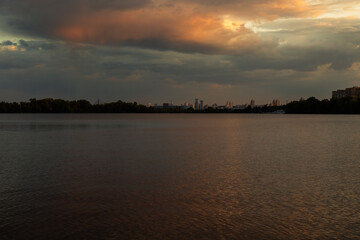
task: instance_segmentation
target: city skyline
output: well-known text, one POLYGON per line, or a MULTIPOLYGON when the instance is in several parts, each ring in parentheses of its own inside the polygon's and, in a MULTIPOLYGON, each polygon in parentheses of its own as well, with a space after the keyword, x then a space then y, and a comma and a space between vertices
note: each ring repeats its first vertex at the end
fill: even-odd
POLYGON ((223 102, 209 102, 199 98, 196 98, 192 101, 188 101, 176 103, 175 104, 172 100, 168 102, 166 101, 161 102, 163 103, 157 103, 149 102, 146 104, 149 108, 150 106, 161 107, 168 107, 175 106, 179 107, 192 108, 195 110, 201 110, 205 109, 209 107, 216 108, 214 109, 221 107, 219 108, 231 109, 233 108, 244 109, 249 106, 253 108, 257 106, 280 106, 285 104, 289 101, 282 102, 278 99, 274 98, 273 100, 269 101, 266 103, 256 103, 256 100, 253 98, 251 99, 247 102, 233 102, 232 100, 228 100, 223 104, 224 100, 223 102))
POLYGON ((100 99, 105 102, 118 100, 161 103, 172 100, 177 103, 189 101, 198 95, 207 102, 221 104, 229 100, 241 104, 254 98, 258 104, 267 104, 275 98, 283 102, 314 96, 322 99, 331 97, 331 91, 360 85, 360 43, 358 36, 360 28, 360 3, 352 0, 299 0, 295 1, 275 0, 206 1, 134 0, 117 1, 109 0, 68 0, 59 2, 54 0, 18 0, 14 1, 0 1, 0 101, 22 101, 34 98, 88 99, 92 101, 100 99))
POLYGON ((167 102, 165 101, 161 103, 156 103, 148 102, 146 105, 149 107, 163 108, 176 107, 180 107, 184 109, 187 109, 192 108, 195 110, 203 110, 208 108, 219 109, 244 109, 248 107, 254 108, 260 106, 278 106, 285 105, 289 102, 288 101, 284 102, 282 102, 278 99, 275 98, 271 101, 265 104, 261 103, 260 104, 256 103, 255 99, 253 98, 248 102, 239 103, 235 103, 231 100, 227 100, 225 104, 214 102, 207 102, 202 99, 198 98, 195 98, 194 101, 187 101, 180 103, 174 103, 173 101, 167 102))

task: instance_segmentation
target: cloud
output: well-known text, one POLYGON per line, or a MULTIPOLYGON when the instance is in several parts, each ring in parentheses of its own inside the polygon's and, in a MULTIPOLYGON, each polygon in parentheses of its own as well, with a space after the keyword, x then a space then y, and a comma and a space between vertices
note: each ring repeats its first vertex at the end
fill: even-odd
POLYGON ((354 8, 356 1, 311 1, 257 0, 249 1, 181 0, 177 1, 163 0, 129 1, 81 0, 77 1, 33 0, 22 0, 10 1, 0 0, 0 28, 2 33, 0 47, 0 82, 3 96, 52 97, 63 97, 114 100, 120 99, 141 101, 178 99, 191 100, 194 96, 207 97, 219 102, 229 97, 235 101, 258 96, 257 100, 264 102, 266 98, 311 96, 326 97, 334 89, 354 85, 359 76, 360 48, 360 19, 351 17, 330 17, 340 9, 354 8))
MULTIPOLYGON (((316 17, 336 16, 340 8, 342 12, 353 13, 359 5, 356 1, 318 0, 195 0, 121 0, 66 0, 62 1, 52 0, 20 0, 14 1, 0 0, 0 14, 6 23, 4 29, 17 35, 65 41, 71 43, 122 46, 131 46, 162 50, 172 50, 182 52, 192 52, 214 54, 247 54, 273 48, 286 42, 276 42, 271 39, 263 39, 254 26, 273 22, 279 19, 310 19, 316 17)), ((323 29, 330 25, 322 25, 323 29)))
POLYGON ((283 17, 290 17, 309 16, 317 14, 317 8, 309 5, 305 0, 288 1, 284 0, 246 0, 238 1, 230 0, 224 1, 182 0, 178 1, 162 0, 138 0, 126 1, 104 0, 81 0, 77 1, 67 0, 63 1, 47 0, 20 0, 16 1, 0 1, 2 15, 7 15, 8 30, 20 34, 48 38, 76 43, 83 43, 125 46, 135 46, 163 50, 173 50, 177 51, 224 54, 246 54, 263 48, 275 46, 273 42, 264 41, 250 29, 246 25, 246 21, 271 20, 283 17))
POLYGON ((1 43, 0 44, 0 50, 6 50, 15 51, 19 50, 20 51, 39 50, 53 50, 57 47, 56 46, 55 44, 41 41, 26 41, 22 39, 21 39, 17 42, 13 42, 9 40, 4 41, 1 43))
POLYGON ((294 17, 304 17, 315 16, 325 11, 317 4, 309 4, 309 1, 301 0, 294 0, 290 1, 286 0, 275 0, 271 1, 267 0, 228 0, 224 1, 218 0, 194 0, 184 0, 185 3, 193 4, 200 9, 209 9, 218 13, 231 15, 236 16, 240 18, 248 20, 265 19, 272 19, 294 17))
POLYGON ((4 42, 0 43, 0 46, 15 46, 18 44, 11 42, 13 41, 8 40, 6 41, 2 41, 4 42))
POLYGON ((271 44, 263 41, 251 31, 247 29, 242 25, 238 26, 235 31, 224 28, 221 20, 207 15, 195 15, 186 12, 177 14, 167 9, 159 9, 155 10, 135 10, 124 12, 98 13, 92 17, 76 21, 68 25, 64 25, 54 29, 50 34, 56 38, 72 42, 112 45, 135 46, 163 50, 171 50, 187 52, 214 53, 225 53, 234 54, 251 52, 264 46, 271 44))
POLYGON ((17 48, 16 45, 18 44, 11 42, 13 41, 8 40, 6 41, 2 41, 4 42, 0 43, 0 52, 6 50, 10 51, 14 51, 18 49, 17 48))
MULTIPOLYGON (((0 84, 2 88, 2 100, 13 99, 12 96, 24 96, 19 100, 25 100, 29 98, 56 97, 72 99, 77 98, 84 98, 94 101, 99 98, 105 101, 114 101, 120 99, 127 101, 136 101, 144 103, 154 101, 159 103, 173 99, 176 103, 192 100, 196 95, 208 101, 221 103, 229 98, 237 103, 244 103, 253 97, 260 103, 266 103, 269 99, 278 98, 291 100, 314 95, 320 98, 327 97, 333 89, 355 85, 359 74, 357 70, 360 59, 359 54, 343 55, 350 60, 343 67, 333 68, 337 58, 342 59, 340 54, 351 54, 347 51, 341 53, 341 50, 323 49, 322 53, 313 48, 297 48, 291 45, 279 51, 279 55, 266 56, 261 54, 245 55, 220 55, 194 54, 133 48, 121 48, 110 46, 99 46, 73 47, 65 43, 53 43, 55 48, 48 50, 34 47, 30 50, 0 51, 0 84)), ((50 43, 25 41, 30 46, 41 46, 50 43)), ((20 45, 19 40, 16 45, 20 45)))

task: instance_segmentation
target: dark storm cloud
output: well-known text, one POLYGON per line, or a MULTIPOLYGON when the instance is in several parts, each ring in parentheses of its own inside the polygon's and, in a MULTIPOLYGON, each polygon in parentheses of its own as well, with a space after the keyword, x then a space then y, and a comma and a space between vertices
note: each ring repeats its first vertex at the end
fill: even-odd
POLYGON ((44 14, 49 13, 57 13, 62 14, 80 11, 96 11, 106 9, 126 9, 143 7, 149 5, 151 2, 151 0, 133 0, 129 1, 119 0, 66 0, 59 1, 55 0, 1 0, 0 5, 2 8, 2 12, 8 11, 15 12, 23 12, 21 13, 30 12, 44 12, 44 14))
POLYGON ((74 21, 77 16, 85 16, 97 11, 112 10, 119 10, 134 9, 146 6, 150 4, 152 0, 133 0, 129 1, 107 0, 64 0, 60 1, 56 0, 0 0, 0 13, 7 18, 5 18, 8 27, 7 31, 18 33, 24 33, 31 36, 51 37, 50 33, 52 29, 64 23, 68 23, 74 21))
POLYGON ((274 47, 276 44, 273 42, 262 42, 255 38, 253 43, 244 46, 234 47, 236 46, 230 47, 222 46, 217 44, 207 43, 176 41, 169 41, 165 39, 155 38, 147 38, 149 39, 132 40, 128 40, 121 42, 121 45, 126 46, 138 47, 152 49, 161 51, 165 51, 169 50, 186 53, 216 54, 241 55, 249 54, 255 52, 260 49, 274 47))
POLYGON ((11 42, 13 41, 8 40, 6 41, 2 41, 4 42, 0 43, 0 46, 15 46, 18 44, 11 42))
MULTIPOLYGON (((280 71, 285 70, 291 70, 301 72, 307 72, 316 71, 319 66, 330 64, 330 68, 337 70, 344 70, 350 67, 355 62, 360 62, 360 49, 355 49, 350 46, 339 49, 327 47, 304 47, 287 45, 278 49, 276 54, 267 55, 263 54, 251 54, 242 56, 220 55, 214 55, 210 57, 202 54, 184 54, 173 52, 162 52, 146 50, 138 50, 130 48, 102 47, 88 46, 76 48, 60 43, 51 43, 43 41, 27 41, 21 40, 13 44, 18 48, 18 51, 9 51, 1 58, 3 67, 12 67, 16 66, 16 62, 23 62, 23 55, 26 55, 28 63, 32 62, 31 57, 44 61, 49 68, 51 62, 54 68, 69 64, 69 58, 74 66, 68 66, 68 69, 77 65, 77 71, 87 74, 96 68, 98 72, 104 72, 108 78, 116 74, 118 70, 123 72, 124 70, 133 71, 140 69, 156 73, 161 75, 178 79, 183 82, 194 81, 204 82, 236 84, 246 79, 239 79, 236 75, 240 72, 245 72, 254 71, 259 69, 280 71), (56 56, 56 59, 52 59, 47 62, 51 56, 56 56), (11 60, 10 65, 3 62, 8 62, 11 60), (28 53, 20 51, 25 49, 28 53), (67 56, 61 53, 67 53, 67 56), (51 54, 46 52, 51 51, 51 54)), ((27 66, 22 63, 19 68, 27 66)))
MULTIPOLYGON (((275 93, 285 95, 293 90, 311 92, 308 78, 317 79, 314 83, 318 88, 314 88, 312 92, 323 93, 322 97, 333 88, 337 87, 340 72, 344 73, 347 70, 318 70, 317 67, 334 62, 339 55, 337 51, 323 50, 328 53, 317 59, 308 58, 315 49, 298 49, 289 47, 280 52, 280 57, 259 55, 243 56, 188 54, 166 51, 144 50, 133 48, 125 48, 88 46, 80 48, 75 48, 63 43, 53 43, 56 47, 47 51, 35 47, 24 51, 20 49, 18 45, 40 46, 50 43, 46 42, 36 42, 26 41, 27 44, 16 42, 18 49, 14 51, 6 49, 0 52, 0 84, 3 91, 9 91, 8 95, 2 92, 2 96, 10 98, 15 90, 19 96, 38 97, 87 98, 94 101, 98 98, 105 100, 131 100, 144 101, 154 99, 167 99, 171 96, 175 99, 192 99, 194 95, 204 95, 212 93, 215 101, 224 97, 222 93, 230 94, 230 89, 238 89, 238 95, 249 97, 245 91, 253 88, 253 94, 258 93, 259 89, 265 88, 271 94, 275 93), (299 56, 292 63, 288 63, 291 56, 299 56), (328 84, 326 89, 319 88, 324 82, 328 84), (303 63, 311 62, 304 67, 303 63)), ((354 71, 349 75, 340 79, 349 83, 354 71)), ((355 52, 352 57, 353 61, 360 61, 355 52)), ((264 98, 269 96, 261 93, 264 98)), ((319 51, 315 53, 321 55, 319 51)))
POLYGON ((21 49, 28 50, 53 50, 56 48, 56 44, 42 41, 28 41, 21 39, 17 42, 13 42, 9 40, 4 41, 0 43, 0 46, 5 46, 9 47, 10 46, 14 46, 21 49))
POLYGON ((327 47, 309 46, 311 47, 289 46, 278 49, 278 55, 269 56, 255 55, 244 57, 228 57, 237 65, 238 69, 245 70, 267 69, 282 70, 291 69, 289 70, 304 71, 315 71, 320 65, 331 64, 331 68, 338 70, 343 70, 350 67, 353 62, 360 61, 360 50, 352 48, 345 48, 338 49, 327 47))
POLYGON ((22 48, 28 50, 55 50, 56 48, 56 44, 42 41, 31 41, 19 40, 18 44, 16 45, 20 48, 22 48))

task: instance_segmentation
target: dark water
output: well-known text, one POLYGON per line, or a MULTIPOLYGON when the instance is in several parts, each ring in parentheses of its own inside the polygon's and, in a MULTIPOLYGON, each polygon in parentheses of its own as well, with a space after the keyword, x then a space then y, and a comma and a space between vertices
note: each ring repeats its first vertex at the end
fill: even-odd
POLYGON ((225 115, 0 115, 0 239, 264 239, 360 239, 360 116, 299 116, 277 115, 225 115))

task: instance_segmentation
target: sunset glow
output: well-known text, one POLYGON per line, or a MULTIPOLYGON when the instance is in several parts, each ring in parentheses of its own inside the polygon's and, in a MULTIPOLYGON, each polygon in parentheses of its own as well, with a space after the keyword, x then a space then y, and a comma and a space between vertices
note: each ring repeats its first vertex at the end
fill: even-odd
MULTIPOLYGON (((1 57, 12 69, 20 63, 26 68, 21 71, 7 71, 4 67, 0 73, 4 79, 25 79, 20 75, 31 69, 32 62, 45 65, 42 71, 56 76, 54 84, 91 98, 98 94, 90 85, 107 85, 99 95, 114 98, 119 94, 128 99, 141 97, 140 101, 161 100, 171 97, 178 100, 192 99, 195 93, 216 101, 229 95, 241 101, 258 96, 263 102, 275 95, 283 99, 290 99, 314 95, 327 97, 333 88, 338 88, 350 85, 358 85, 353 66, 360 61, 360 43, 357 33, 360 29, 360 3, 352 0, 293 0, 224 1, 186 0, 179 1, 161 0, 142 0, 126 1, 92 0, 66 1, 62 3, 54 0, 19 0, 0 2, 1 57), (89 87, 75 88, 74 78, 89 87), (210 86, 233 86, 224 88, 214 88, 210 86), (309 79, 315 85, 311 86, 304 79, 309 79), (133 81, 129 81, 135 73, 138 77, 133 81), (146 73, 138 76, 138 72, 146 73), (109 94, 106 89, 112 89, 109 94), (179 87, 184 91, 178 92, 179 87)), ((34 93, 24 89, 17 93, 25 98, 34 93)), ((62 88, 54 88, 55 93, 62 88)), ((44 80, 45 85, 50 83, 44 80)))

